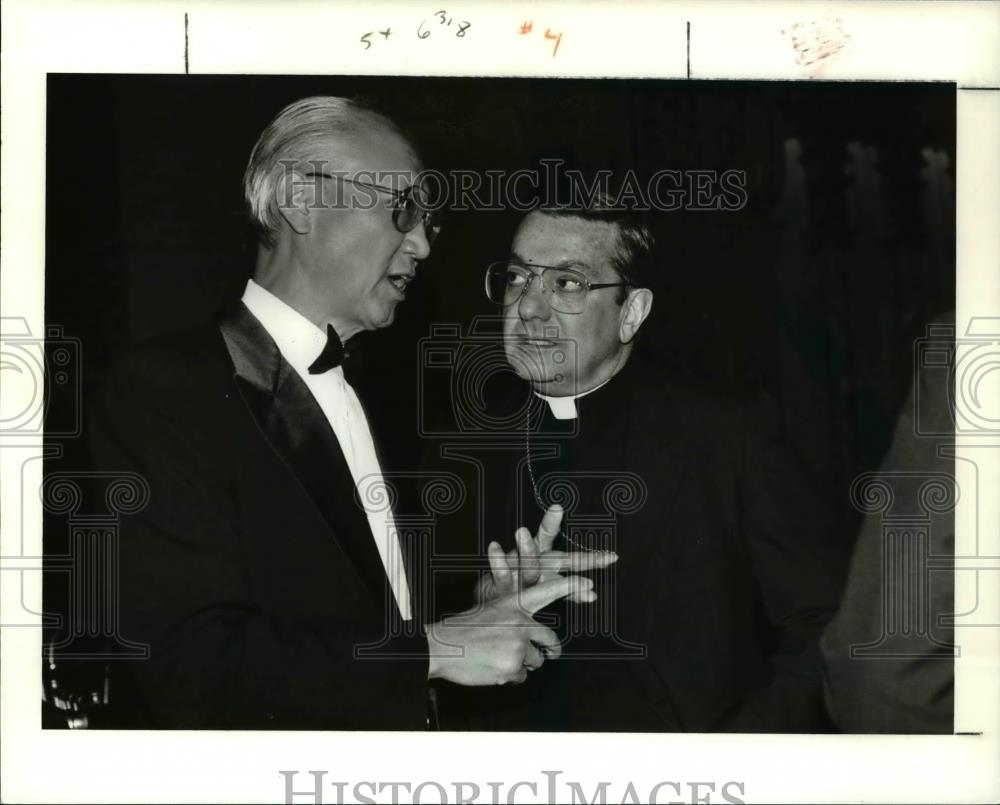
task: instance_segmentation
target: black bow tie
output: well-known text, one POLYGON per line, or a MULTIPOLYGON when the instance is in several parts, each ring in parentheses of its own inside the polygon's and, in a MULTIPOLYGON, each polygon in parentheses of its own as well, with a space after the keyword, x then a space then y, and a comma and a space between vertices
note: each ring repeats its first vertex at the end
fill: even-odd
POLYGON ((359 351, 356 347, 357 338, 349 339, 346 348, 332 325, 327 324, 327 343, 318 357, 308 368, 310 375, 322 374, 338 366, 342 366, 346 380, 353 385, 359 374, 361 368, 359 351))

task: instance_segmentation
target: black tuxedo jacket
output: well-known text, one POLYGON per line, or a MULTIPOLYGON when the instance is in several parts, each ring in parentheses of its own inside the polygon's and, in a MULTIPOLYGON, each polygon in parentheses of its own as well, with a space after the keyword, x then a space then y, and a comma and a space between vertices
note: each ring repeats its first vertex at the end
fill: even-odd
MULTIPOLYGON (((616 638, 570 638, 560 659, 547 663, 519 688, 484 692, 449 690, 457 709, 473 712, 472 727, 531 730, 803 732, 826 730, 818 637, 838 606, 846 562, 846 549, 839 546, 828 509, 812 491, 779 440, 765 401, 720 398, 673 382, 660 370, 634 359, 605 386, 579 399, 578 433, 565 439, 550 435, 574 426, 546 416, 532 421, 532 469, 546 503, 560 498, 567 507, 571 534, 597 533, 613 513, 613 544, 595 542, 592 547, 612 547, 620 561, 595 575, 598 604, 557 604, 550 611, 560 619, 556 630, 567 637, 568 609, 605 607, 616 638), (561 457, 545 459, 546 449, 558 446, 561 457), (642 645, 645 658, 623 658, 642 645), (570 659, 582 651, 603 657, 570 659), (614 477, 626 479, 615 491, 614 477)), ((517 524, 536 529, 541 516, 526 469, 524 443, 520 438, 509 455, 516 464, 519 484, 506 483, 508 495, 521 488, 501 529, 486 536, 510 548, 517 524)), ((554 547, 575 550, 560 539, 554 547)))
POLYGON ((113 367, 93 416, 93 449, 96 465, 102 471, 128 470, 140 473, 150 484, 150 502, 140 513, 122 519, 120 527, 120 625, 123 638, 150 645, 150 659, 129 664, 136 699, 128 704, 136 725, 178 728, 424 729, 426 724, 427 651, 422 631, 415 621, 403 627, 364 512, 356 500, 353 481, 335 435, 304 383, 285 361, 260 323, 239 303, 206 328, 154 341, 134 350, 113 367))

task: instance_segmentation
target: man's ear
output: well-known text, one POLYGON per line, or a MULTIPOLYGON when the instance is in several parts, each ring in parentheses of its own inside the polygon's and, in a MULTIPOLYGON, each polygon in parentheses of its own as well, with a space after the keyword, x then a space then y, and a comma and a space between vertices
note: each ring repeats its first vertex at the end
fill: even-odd
POLYGON ((310 231, 313 223, 311 212, 313 198, 317 196, 318 190, 317 177, 308 178, 295 171, 287 171, 282 177, 277 190, 278 210, 291 229, 298 234, 305 234, 310 231))
POLYGON ((647 288, 636 288, 630 290, 623 304, 620 321, 619 336, 622 343, 629 343, 634 339, 651 310, 653 302, 653 293, 647 288))

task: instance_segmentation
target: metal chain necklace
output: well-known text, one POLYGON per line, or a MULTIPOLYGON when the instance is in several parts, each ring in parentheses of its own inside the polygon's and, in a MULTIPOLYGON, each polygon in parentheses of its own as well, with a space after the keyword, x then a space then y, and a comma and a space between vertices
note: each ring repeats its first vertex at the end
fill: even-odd
MULTIPOLYGON (((539 508, 544 511, 548 508, 541 498, 532 467, 532 457, 530 445, 531 419, 531 412, 532 404, 529 403, 526 413, 525 426, 525 443, 528 471, 534 497, 539 508)), ((591 553, 598 553, 602 551, 582 545, 567 534, 564 519, 560 525, 560 536, 569 544, 583 551, 591 553)))

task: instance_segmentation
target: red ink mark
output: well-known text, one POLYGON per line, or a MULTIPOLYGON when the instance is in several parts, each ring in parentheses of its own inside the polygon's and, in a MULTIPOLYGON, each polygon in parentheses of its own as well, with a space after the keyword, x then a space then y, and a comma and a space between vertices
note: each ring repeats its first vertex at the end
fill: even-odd
POLYGON ((525 21, 521 25, 519 33, 522 35, 530 33, 533 29, 533 21, 525 21))
POLYGON ((556 40, 553 50, 552 56, 555 57, 562 37, 562 33, 555 35, 552 34, 550 29, 547 28, 545 34, 545 39, 552 39, 556 40))

